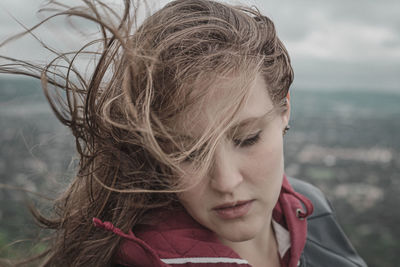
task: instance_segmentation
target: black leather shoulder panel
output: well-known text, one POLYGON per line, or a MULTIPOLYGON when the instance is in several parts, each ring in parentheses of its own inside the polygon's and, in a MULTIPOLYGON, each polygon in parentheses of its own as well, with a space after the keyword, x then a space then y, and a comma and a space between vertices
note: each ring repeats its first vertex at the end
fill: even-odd
POLYGON ((306 182, 293 178, 287 178, 295 191, 307 197, 313 203, 314 211, 312 215, 307 217, 308 225, 308 231, 306 245, 303 252, 300 266, 305 267, 366 267, 367 265, 357 253, 346 236, 336 219, 333 208, 322 192, 314 186, 306 182))

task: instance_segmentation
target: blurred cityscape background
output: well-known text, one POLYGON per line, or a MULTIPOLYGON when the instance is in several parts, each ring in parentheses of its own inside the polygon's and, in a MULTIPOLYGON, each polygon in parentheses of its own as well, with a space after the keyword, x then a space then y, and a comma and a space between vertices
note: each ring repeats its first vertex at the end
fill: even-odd
MULTIPOLYGON (((395 267, 400 250, 400 149, 400 20, 398 13, 400 2, 395 0, 375 1, 354 0, 350 2, 342 0, 317 2, 309 0, 291 1, 249 1, 240 2, 255 5, 274 20, 280 36, 292 56, 295 75, 291 98, 292 106, 291 129, 285 139, 285 162, 287 174, 309 181, 320 188, 334 205, 338 219, 357 250, 371 267, 395 267)), ((25 243, 9 248, 3 246, 19 239, 36 238, 37 232, 25 204, 27 200, 34 198, 37 204, 46 207, 45 200, 31 193, 25 193, 14 188, 22 188, 36 193, 54 197, 64 189, 73 173, 73 167, 76 163, 73 140, 67 129, 60 125, 52 114, 37 81, 0 75, 0 256, 13 254, 17 257, 26 253, 25 243)), ((23 30, 6 12, 11 13, 25 25, 32 25, 41 18, 34 14, 42 1, 31 0, 28 6, 24 0, 3 0, 0 5, 0 43, 8 37, 23 30)), ((86 37, 76 32, 64 30, 66 23, 59 20, 36 34, 60 50, 74 48, 86 37)), ((32 38, 28 37, 1 48, 0 54, 26 59, 45 61, 52 57, 32 38)), ((85 30, 94 31, 90 25, 85 30)), ((160 6, 167 1, 155 4, 160 6)))

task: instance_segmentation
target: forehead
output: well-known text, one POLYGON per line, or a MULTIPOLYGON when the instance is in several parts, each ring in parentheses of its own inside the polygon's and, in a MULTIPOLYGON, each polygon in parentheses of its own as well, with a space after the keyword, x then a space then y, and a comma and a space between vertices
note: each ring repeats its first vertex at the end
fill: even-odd
POLYGON ((255 79, 252 84, 252 87, 250 88, 249 97, 246 102, 243 109, 238 114, 236 121, 238 123, 249 118, 255 117, 259 117, 272 110, 273 108, 273 103, 269 95, 267 85, 264 79, 261 75, 257 75, 255 79))
MULTIPOLYGON (((200 134, 211 125, 218 126, 220 122, 234 110, 236 105, 234 95, 238 93, 236 91, 240 82, 239 77, 233 77, 231 78, 225 78, 218 81, 211 87, 202 100, 198 103, 184 116, 185 118, 180 123, 185 133, 200 134)), ((233 119, 232 124, 235 125, 249 120, 249 119, 262 116, 273 109, 273 103, 269 95, 266 82, 262 76, 258 74, 248 87, 248 93, 242 108, 233 119)))

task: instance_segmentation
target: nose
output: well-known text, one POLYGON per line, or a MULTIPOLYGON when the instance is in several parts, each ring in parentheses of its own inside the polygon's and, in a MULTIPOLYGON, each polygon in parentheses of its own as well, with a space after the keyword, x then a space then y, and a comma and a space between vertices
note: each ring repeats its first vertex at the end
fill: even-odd
POLYGON ((215 190, 224 193, 231 193, 241 184, 243 180, 243 176, 240 170, 240 165, 239 159, 233 150, 225 147, 221 145, 221 146, 216 149, 214 156, 214 162, 212 168, 210 172, 210 186, 215 190))

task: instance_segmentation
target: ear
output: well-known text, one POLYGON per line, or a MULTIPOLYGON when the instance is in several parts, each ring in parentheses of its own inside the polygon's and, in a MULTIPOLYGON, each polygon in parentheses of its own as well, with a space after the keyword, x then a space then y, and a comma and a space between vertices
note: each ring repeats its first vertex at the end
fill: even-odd
POLYGON ((291 106, 290 101, 290 93, 289 91, 286 97, 286 111, 282 114, 283 116, 283 122, 285 128, 289 123, 290 119, 291 106))

